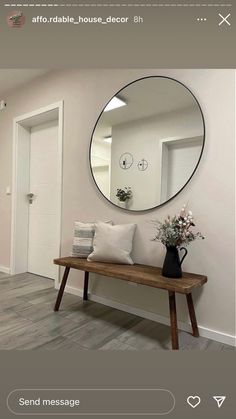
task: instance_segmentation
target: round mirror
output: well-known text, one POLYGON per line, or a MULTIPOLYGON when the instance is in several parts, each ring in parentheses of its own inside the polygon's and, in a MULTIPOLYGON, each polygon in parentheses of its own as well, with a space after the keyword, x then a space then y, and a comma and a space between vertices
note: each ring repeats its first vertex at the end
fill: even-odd
POLYGON ((138 211, 151 209, 164 204, 178 194, 191 179, 199 163, 203 151, 205 135, 204 121, 201 109, 196 99, 189 89, 179 82, 171 78, 155 76, 140 79, 131 83, 118 92, 107 104, 100 115, 93 131, 90 148, 90 164, 93 177, 98 188, 105 198, 115 205, 129 210, 138 211))

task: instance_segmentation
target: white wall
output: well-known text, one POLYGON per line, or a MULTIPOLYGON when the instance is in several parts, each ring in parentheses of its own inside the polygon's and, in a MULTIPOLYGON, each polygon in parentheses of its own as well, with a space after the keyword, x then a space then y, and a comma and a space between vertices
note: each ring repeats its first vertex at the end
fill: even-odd
POLYGON ((118 188, 131 187, 133 197, 128 203, 128 208, 135 210, 151 208, 156 206, 158 201, 158 183, 157 181, 159 173, 158 142, 155 123, 156 121, 155 117, 113 126, 112 131, 111 168, 111 197, 113 202, 117 203, 116 192, 118 188), (133 159, 133 164, 129 169, 125 170, 120 167, 119 162, 120 156, 126 152, 132 153, 133 159), (143 158, 148 161, 149 165, 147 171, 139 171, 137 166, 139 161, 143 158))
MULTIPOLYGON (((9 267, 10 257, 11 197, 5 194, 5 187, 11 183, 12 159, 12 121, 14 117, 60 100, 64 99, 65 110, 64 151, 63 163, 64 173, 63 177, 62 254, 69 255, 71 250, 74 220, 112 219, 116 223, 136 222, 138 226, 136 234, 133 254, 135 261, 161 266, 165 252, 161 245, 150 240, 154 236, 153 228, 149 221, 155 219, 162 219, 168 214, 175 214, 185 202, 195 214, 198 227, 206 237, 206 240, 193 243, 189 248, 189 253, 184 263, 184 270, 208 275, 208 284, 202 289, 194 293, 198 322, 203 327, 217 331, 224 335, 233 335, 235 331, 234 222, 234 123, 235 119, 234 100, 234 70, 194 70, 190 69, 166 70, 145 69, 123 70, 78 70, 53 72, 30 84, 12 92, 7 98, 7 109, 0 115, 0 265, 9 267), (188 86, 200 102, 206 122, 206 143, 202 160, 195 175, 185 189, 173 200, 166 205, 151 212, 141 213, 127 213, 107 202, 98 191, 93 181, 89 168, 88 151, 92 130, 99 114, 105 103, 122 87, 135 79, 147 75, 161 75, 174 77, 188 86)), ((122 281, 105 279, 93 282, 92 292, 99 296, 157 313, 163 316, 168 316, 167 296, 165 292, 141 286, 132 287, 122 281)), ((185 321, 187 317, 186 305, 182 296, 178 299, 179 319, 185 321)), ((74 271, 69 284, 74 287, 82 287, 82 274, 74 271)))
MULTIPOLYGON (((116 203, 116 192, 117 188, 131 187, 133 194, 133 199, 128 202, 128 208, 133 210, 148 209, 156 206, 160 203, 161 181, 161 149, 160 144, 161 140, 168 138, 189 138, 203 135, 203 124, 201 114, 197 105, 177 112, 171 112, 159 115, 141 119, 118 125, 112 127, 111 178, 111 193, 112 201, 116 203), (129 152, 133 155, 134 161, 132 166, 127 170, 122 169, 119 165, 119 158, 124 152, 129 152), (148 161, 148 169, 145 171, 139 171, 137 166, 139 161, 143 158, 148 161)), ((192 171, 196 167, 194 165, 192 171)))

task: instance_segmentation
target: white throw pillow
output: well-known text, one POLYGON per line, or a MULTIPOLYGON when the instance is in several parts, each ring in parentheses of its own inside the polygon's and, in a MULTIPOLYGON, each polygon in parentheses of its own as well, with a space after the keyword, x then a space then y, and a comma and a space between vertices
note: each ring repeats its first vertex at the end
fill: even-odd
POLYGON ((130 255, 132 250, 134 233, 136 228, 136 224, 112 225, 107 224, 102 222, 98 222, 95 226, 95 233, 93 242, 93 246, 94 250, 87 258, 88 261, 98 261, 114 263, 127 264, 133 264, 133 262, 130 255))

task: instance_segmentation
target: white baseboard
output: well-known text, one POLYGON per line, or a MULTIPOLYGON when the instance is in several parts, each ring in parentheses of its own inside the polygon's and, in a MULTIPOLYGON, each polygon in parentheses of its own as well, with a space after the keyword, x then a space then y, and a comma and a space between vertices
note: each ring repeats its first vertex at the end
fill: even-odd
POLYGON ((8 274, 10 274, 10 268, 2 266, 0 266, 0 272, 8 274))
MULTIPOLYGON (((89 293, 89 300, 120 310, 132 314, 139 316, 139 317, 154 321, 166 325, 170 325, 170 321, 167 317, 159 315, 155 313, 144 310, 124 304, 105 298, 89 293)), ((232 335, 227 334, 207 328, 202 326, 198 326, 200 336, 225 344, 233 346, 236 346, 236 337, 232 335)), ((83 291, 84 290, 69 286, 66 286, 65 291, 72 294, 82 297, 83 295, 83 291)), ((178 327, 179 329, 187 332, 191 332, 191 325, 180 321, 178 321, 178 327)))
POLYGON ((200 336, 208 338, 224 344, 230 345, 236 347, 236 336, 235 336, 210 329, 203 326, 199 326, 199 330, 200 336))
MULTIPOLYGON (((71 286, 66 286, 65 288, 65 292, 78 296, 82 298, 83 296, 83 289, 79 289, 71 286)), ((60 287, 60 284, 55 284, 55 288, 57 291, 60 287)))

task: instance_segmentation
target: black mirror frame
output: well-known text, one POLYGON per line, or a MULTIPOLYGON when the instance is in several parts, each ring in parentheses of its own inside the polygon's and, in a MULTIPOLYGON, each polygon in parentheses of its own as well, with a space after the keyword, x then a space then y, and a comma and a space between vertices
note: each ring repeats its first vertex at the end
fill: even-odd
POLYGON ((190 89, 183 83, 178 80, 171 77, 158 75, 153 75, 151 76, 147 76, 136 79, 123 87, 113 95, 105 105, 99 115, 93 129, 90 141, 89 150, 89 162, 91 174, 94 182, 97 188, 100 193, 105 199, 108 202, 112 205, 121 210, 129 212, 142 213, 154 210, 165 205, 174 199, 178 195, 179 195, 191 180, 198 168, 204 150, 205 144, 206 130, 206 126, 204 117, 203 112, 199 103, 197 99, 190 89), (93 172, 91 161, 91 151, 94 133, 105 108, 114 96, 118 96, 124 89, 133 84, 142 80, 149 79, 152 78, 161 78, 170 80, 174 81, 182 86, 191 94, 195 101, 198 106, 200 113, 202 117, 203 129, 203 142, 201 152, 197 163, 191 175, 188 180, 178 192, 169 199, 162 203, 153 207, 145 209, 137 210, 126 208, 119 207, 119 206, 107 198, 100 189, 95 179, 93 172))

